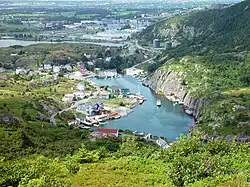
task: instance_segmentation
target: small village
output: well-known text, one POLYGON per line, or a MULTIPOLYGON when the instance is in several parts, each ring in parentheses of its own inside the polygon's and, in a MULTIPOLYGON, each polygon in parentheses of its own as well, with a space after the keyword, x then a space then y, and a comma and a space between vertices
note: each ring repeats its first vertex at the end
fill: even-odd
MULTIPOLYGON (((116 70, 112 69, 108 70, 101 70, 97 68, 93 71, 89 71, 85 68, 83 63, 79 62, 74 68, 70 65, 60 66, 52 66, 48 64, 35 70, 28 70, 21 68, 17 68, 15 72, 18 75, 39 75, 45 84, 46 85, 50 85, 60 77, 70 81, 74 81, 74 85, 64 94, 62 98, 59 98, 61 103, 63 103, 67 107, 61 111, 52 114, 50 118, 50 123, 53 127, 57 125, 55 119, 57 115, 60 115, 64 112, 69 111, 73 111, 75 117, 67 121, 68 126, 75 129, 92 131, 88 138, 94 140, 112 137, 117 137, 123 135, 118 129, 114 129, 106 128, 105 125, 111 120, 115 120, 127 116, 135 110, 138 105, 142 105, 147 99, 139 93, 132 93, 129 88, 123 87, 118 85, 106 86, 97 85, 93 80, 96 79, 115 79, 120 77, 123 75, 118 74, 116 70)), ((150 134, 131 130, 130 135, 136 136, 146 140, 147 141, 153 141, 163 148, 168 148, 169 146, 164 139, 154 137, 150 134)), ((144 81, 146 78, 141 71, 134 71, 133 77, 141 78, 140 81, 144 81)), ((127 70, 131 73, 131 69, 127 70)))

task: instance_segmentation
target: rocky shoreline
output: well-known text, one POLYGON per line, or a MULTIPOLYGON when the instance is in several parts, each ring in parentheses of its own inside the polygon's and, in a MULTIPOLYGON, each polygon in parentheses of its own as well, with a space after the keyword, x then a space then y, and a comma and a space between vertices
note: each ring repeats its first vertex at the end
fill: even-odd
MULTIPOLYGON (((201 117, 202 108, 206 105, 210 104, 209 103, 205 98, 197 98, 192 96, 189 91, 188 92, 186 88, 187 84, 183 84, 183 80, 181 78, 176 72, 172 71, 167 71, 161 68, 159 68, 159 69, 155 71, 151 77, 149 79, 149 88, 153 90, 155 92, 164 96, 171 101, 174 102, 181 104, 187 114, 194 117, 195 123, 190 129, 190 133, 193 129, 195 129, 201 117)), ((225 139, 231 142, 235 139, 239 142, 249 142, 250 138, 249 137, 239 136, 235 137, 234 135, 218 136, 214 136, 202 133, 204 137, 204 141, 206 141, 214 139, 225 139)))
POLYGON ((188 115, 192 116, 197 120, 199 119, 201 112, 201 111, 203 107, 208 102, 203 98, 197 98, 193 97, 185 88, 186 86, 187 85, 183 84, 183 80, 178 76, 176 72, 170 71, 166 71, 160 68, 154 72, 152 76, 149 80, 149 87, 154 91, 159 94, 163 94, 166 98, 173 102, 175 102, 181 104, 185 110, 185 111, 188 115))

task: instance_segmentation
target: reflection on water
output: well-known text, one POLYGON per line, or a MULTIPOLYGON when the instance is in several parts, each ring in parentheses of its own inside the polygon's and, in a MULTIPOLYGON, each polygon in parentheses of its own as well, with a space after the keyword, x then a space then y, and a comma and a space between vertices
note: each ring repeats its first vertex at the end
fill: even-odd
POLYGON ((108 80, 106 79, 92 79, 95 83, 102 85, 120 85, 128 88, 134 93, 140 92, 147 100, 143 105, 140 105, 135 108, 134 112, 127 116, 120 119, 108 122, 107 127, 112 128, 125 129, 136 130, 152 134, 158 136, 163 136, 169 139, 169 140, 173 140, 181 134, 187 134, 189 127, 194 123, 193 119, 184 113, 182 109, 179 105, 173 106, 172 102, 168 101, 165 97, 156 95, 149 89, 143 86, 134 78, 130 76, 125 76, 122 78, 108 80), (157 108, 156 103, 157 99, 161 99, 162 106, 157 108))

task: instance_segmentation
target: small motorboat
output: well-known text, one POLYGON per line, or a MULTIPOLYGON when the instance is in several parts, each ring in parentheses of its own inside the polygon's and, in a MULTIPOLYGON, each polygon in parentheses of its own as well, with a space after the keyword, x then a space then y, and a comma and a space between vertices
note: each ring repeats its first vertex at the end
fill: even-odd
POLYGON ((104 122, 100 122, 99 125, 106 125, 108 123, 104 122))
POLYGON ((159 108, 161 105, 161 101, 159 100, 157 100, 156 104, 159 108))
POLYGON ((139 103, 141 106, 144 102, 144 100, 142 98, 140 101, 139 99, 139 103))

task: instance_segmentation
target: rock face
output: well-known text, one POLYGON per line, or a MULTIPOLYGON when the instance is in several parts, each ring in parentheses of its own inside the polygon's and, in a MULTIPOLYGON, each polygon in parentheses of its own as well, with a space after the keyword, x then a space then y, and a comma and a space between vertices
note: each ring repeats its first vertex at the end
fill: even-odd
POLYGON ((192 40, 196 37, 200 35, 200 33, 198 33, 194 27, 191 27, 189 26, 176 23, 172 23, 172 24, 162 26, 162 28, 158 30, 156 28, 155 31, 155 37, 161 38, 162 39, 166 39, 170 41, 174 44, 173 47, 176 47, 175 43, 176 43, 180 44, 183 39, 192 40))
POLYGON ((206 103, 205 99, 200 98, 196 98, 192 96, 191 95, 185 88, 186 86, 182 79, 175 72, 171 71, 166 71, 162 69, 158 69, 153 75, 150 79, 149 83, 149 87, 153 90, 158 93, 162 93, 169 99, 173 101, 179 101, 179 102, 184 104, 185 108, 187 109, 186 111, 189 115, 193 115, 197 120, 199 118, 200 114, 202 108, 206 103))

